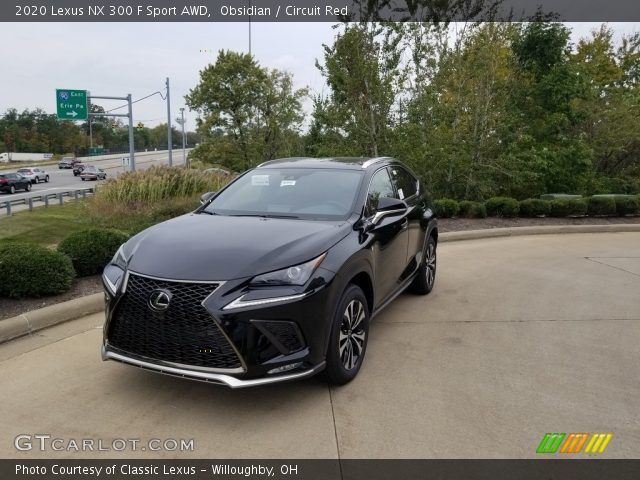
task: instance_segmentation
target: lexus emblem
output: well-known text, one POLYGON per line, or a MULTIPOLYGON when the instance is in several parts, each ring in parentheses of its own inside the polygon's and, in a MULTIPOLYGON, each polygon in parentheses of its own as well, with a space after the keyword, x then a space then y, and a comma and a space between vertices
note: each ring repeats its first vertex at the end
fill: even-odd
POLYGON ((149 297, 148 303, 150 308, 155 311, 165 311, 169 306, 172 296, 170 292, 166 290, 154 290, 149 297))

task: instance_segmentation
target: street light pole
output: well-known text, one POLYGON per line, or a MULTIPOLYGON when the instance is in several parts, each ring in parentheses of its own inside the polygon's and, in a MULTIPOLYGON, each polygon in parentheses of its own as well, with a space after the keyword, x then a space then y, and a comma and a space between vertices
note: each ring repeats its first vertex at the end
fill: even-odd
POLYGON ((169 166, 172 166, 172 130, 171 125, 172 121, 171 117, 170 100, 170 86, 169 79, 167 76, 166 81, 166 94, 167 108, 168 130, 168 162, 169 166))
POLYGON ((184 165, 188 167, 187 162, 186 152, 185 141, 185 127, 184 112, 185 108, 183 106, 181 109, 180 107, 181 116, 182 136, 182 141, 183 159, 184 165))

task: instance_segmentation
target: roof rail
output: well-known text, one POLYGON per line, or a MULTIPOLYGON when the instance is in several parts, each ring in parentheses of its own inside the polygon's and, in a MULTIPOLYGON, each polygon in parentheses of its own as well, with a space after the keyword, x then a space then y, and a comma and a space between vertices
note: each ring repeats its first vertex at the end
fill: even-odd
POLYGON ((362 168, 364 169, 369 167, 369 166, 384 160, 390 160, 394 158, 386 156, 384 157, 380 157, 372 158, 364 162, 361 167, 362 168))

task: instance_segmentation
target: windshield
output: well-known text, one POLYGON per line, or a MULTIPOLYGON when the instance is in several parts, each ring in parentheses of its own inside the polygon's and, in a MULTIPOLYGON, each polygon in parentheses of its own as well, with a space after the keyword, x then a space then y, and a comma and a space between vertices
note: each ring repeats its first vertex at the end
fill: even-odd
POLYGON ((210 214, 279 217, 318 220, 339 220, 346 219, 352 211, 363 174, 355 170, 290 168, 286 169, 268 169, 252 170, 237 180, 227 188, 203 210, 210 214))

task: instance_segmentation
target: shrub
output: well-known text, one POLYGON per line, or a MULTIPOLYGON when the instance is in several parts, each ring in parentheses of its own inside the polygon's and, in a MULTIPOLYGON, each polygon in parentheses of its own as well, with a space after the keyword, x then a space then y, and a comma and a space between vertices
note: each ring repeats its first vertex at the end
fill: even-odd
POLYGON ((459 216, 467 218, 486 218, 487 214, 486 209, 483 203, 479 202, 467 201, 463 201, 459 203, 459 216))
POLYGON ((587 202, 581 198, 579 199, 555 199, 550 202, 550 212, 551 216, 555 217, 578 216, 585 215, 587 212, 587 202))
POLYGON ((507 197, 493 197, 485 202, 486 211, 489 216, 510 217, 514 217, 518 216, 519 210, 519 204, 517 200, 507 197))
POLYGON ((521 217, 538 217, 548 215, 550 212, 550 202, 546 200, 536 199, 527 199, 519 202, 519 212, 521 217))
POLYGON ((616 212, 616 201, 614 197, 604 196, 593 196, 588 199, 588 211, 587 209, 589 215, 614 215, 616 212))
POLYGON ((41 246, 27 243, 11 243, 0 247, 0 269, 3 273, 0 277, 0 296, 16 298, 29 297, 37 297, 62 293, 70 289, 74 276, 74 270, 70 259, 64 255, 41 246))
POLYGON ((70 235, 61 242, 58 247, 59 252, 66 255, 71 259, 74 268, 78 276, 82 277, 99 273, 111 259, 121 244, 125 242, 129 237, 125 234, 116 230, 100 229, 90 229, 76 232, 70 235))
POLYGON ((632 214, 640 213, 640 203, 636 197, 630 196, 615 196, 615 209, 617 214, 621 216, 632 214))
POLYGON ((434 205, 437 215, 443 218, 449 218, 457 216, 459 212, 459 204, 456 200, 448 199, 440 199, 434 201, 434 205))

